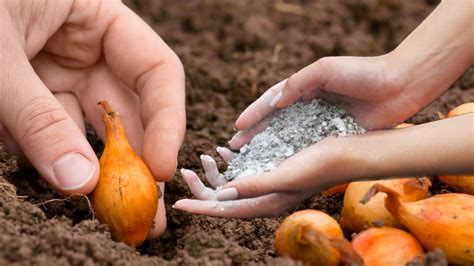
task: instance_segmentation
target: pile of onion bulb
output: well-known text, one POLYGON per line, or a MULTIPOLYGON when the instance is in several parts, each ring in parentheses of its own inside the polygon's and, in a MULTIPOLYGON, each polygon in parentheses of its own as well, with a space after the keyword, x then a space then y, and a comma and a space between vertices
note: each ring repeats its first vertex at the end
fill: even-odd
POLYGON ((361 202, 368 202, 376 193, 381 192, 386 193, 385 205, 386 209, 402 224, 413 234, 423 247, 430 251, 440 248, 446 256, 448 262, 455 264, 468 265, 474 264, 474 196, 466 194, 456 193, 440 194, 421 200, 413 202, 404 202, 399 193, 392 189, 380 184, 375 184, 367 193, 361 202))
POLYGON ((386 209, 384 205, 385 194, 381 193, 374 196, 370 201, 363 205, 360 201, 362 198, 373 185, 379 183, 391 188, 397 192, 403 201, 416 201, 427 197, 429 187, 431 183, 429 179, 425 177, 423 178, 404 178, 374 181, 369 181, 351 182, 346 191, 344 197, 341 224, 342 227, 350 231, 359 232, 371 226, 379 226, 384 225, 403 229, 403 225, 391 214, 386 209))

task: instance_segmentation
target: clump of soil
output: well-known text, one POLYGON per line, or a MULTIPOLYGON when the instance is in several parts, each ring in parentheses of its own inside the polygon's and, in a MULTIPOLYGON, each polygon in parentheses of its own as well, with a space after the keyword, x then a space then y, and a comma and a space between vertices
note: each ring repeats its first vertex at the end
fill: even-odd
MULTIPOLYGON (((129 0, 125 2, 150 24, 181 58, 186 71, 187 133, 178 158, 179 166, 202 173, 199 155, 205 153, 217 157, 215 146, 225 146, 233 133, 232 125, 240 112, 268 88, 297 70, 323 56, 350 55, 377 55, 390 51, 420 23, 435 6, 436 1, 360 0, 334 1, 314 1, 292 0, 285 1, 261 0, 198 0, 194 1, 176 0, 129 0)), ((274 248, 274 233, 281 221, 290 211, 274 218, 242 219, 224 219, 188 214, 169 208, 176 200, 192 196, 179 174, 167 186, 165 194, 168 222, 167 230, 160 239, 148 241, 137 250, 113 241, 105 227, 96 222, 84 197, 65 197, 53 191, 35 172, 24 169, 17 173, 16 160, 5 155, 2 149, 0 162, 0 264, 32 265, 37 264, 81 265, 85 264, 154 265, 183 265, 277 264, 296 265, 291 259, 277 258, 274 248)), ((439 119, 437 112, 446 114, 450 108, 468 101, 474 101, 474 70, 470 70, 450 90, 409 121, 423 123, 439 119)), ((317 195, 300 205, 297 209, 312 208, 322 210, 339 219, 342 205, 342 195, 327 197, 317 195)), ((97 152, 101 151, 102 143, 88 130, 89 138, 97 152)), ((450 191, 446 187, 439 185, 436 191, 450 191)), ((222 171, 226 165, 218 161, 222 171)))
POLYGON ((299 101, 288 107, 278 111, 268 122, 268 126, 261 132, 255 135, 252 140, 241 148, 239 153, 230 161, 224 176, 228 181, 241 176, 249 176, 258 174, 275 169, 281 162, 305 148, 320 141, 329 136, 345 136, 365 133, 365 131, 356 121, 343 110, 320 99, 315 99, 307 103, 299 101))

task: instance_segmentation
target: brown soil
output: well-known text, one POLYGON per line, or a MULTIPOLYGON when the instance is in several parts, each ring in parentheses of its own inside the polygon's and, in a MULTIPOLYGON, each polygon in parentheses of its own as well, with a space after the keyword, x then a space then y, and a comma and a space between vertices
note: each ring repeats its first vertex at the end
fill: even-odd
MULTIPOLYGON (((157 31, 179 55, 186 69, 187 105, 187 135, 179 157, 179 166, 195 170, 202 174, 198 155, 205 153, 215 156, 215 145, 224 145, 233 132, 232 123, 240 112, 268 87, 302 67, 323 56, 332 55, 377 55, 388 51, 394 47, 434 8, 435 1, 354 0, 346 1, 289 1, 291 9, 277 1, 227 0, 215 0, 187 1, 183 0, 153 1, 134 0, 126 2, 157 31)), ((0 264, 56 264, 60 265, 121 264, 147 265, 152 264, 214 264, 218 265, 258 263, 295 265, 290 259, 276 258, 273 235, 282 217, 247 220, 215 218, 186 214, 173 209, 169 206, 178 199, 191 196, 178 174, 167 187, 166 196, 168 219, 168 229, 160 239, 147 242, 137 250, 111 240, 106 228, 93 219, 86 200, 79 196, 65 198, 51 190, 34 172, 23 170, 18 172, 16 161, 5 154, 2 147, 0 156, 0 264)), ((470 70, 444 95, 410 120, 416 124, 438 119, 438 112, 446 114, 448 109, 467 101, 474 101, 474 71, 470 70)), ((325 197, 317 196, 300 205, 299 209, 314 208, 323 210, 338 218, 341 205, 341 196, 325 197)), ((89 137, 99 152, 101 144, 90 131, 89 137)), ((436 193, 446 191, 444 187, 437 185, 436 193)))

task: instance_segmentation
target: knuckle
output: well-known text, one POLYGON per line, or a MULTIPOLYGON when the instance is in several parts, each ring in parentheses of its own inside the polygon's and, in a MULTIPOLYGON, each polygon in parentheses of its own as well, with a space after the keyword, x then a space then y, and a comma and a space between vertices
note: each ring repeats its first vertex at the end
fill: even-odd
MULTIPOLYGON (((17 119, 20 133, 20 138, 23 140, 32 140, 36 139, 53 127, 60 126, 68 122, 69 118, 65 110, 58 106, 54 99, 51 99, 47 97, 38 97, 33 99, 27 104, 24 107, 19 114, 17 119)), ((58 130, 56 133, 60 133, 58 130)))
POLYGON ((337 62, 335 57, 323 57, 316 61, 315 64, 314 69, 317 74, 321 77, 321 85, 324 85, 331 77, 334 73, 335 66, 337 62))
POLYGON ((183 74, 184 76, 184 68, 182 63, 180 59, 176 53, 173 50, 168 59, 168 63, 174 67, 178 72, 183 74))
POLYGON ((261 190, 259 184, 258 184, 255 182, 247 182, 247 183, 245 187, 247 188, 245 189, 250 196, 256 195, 260 195, 259 194, 261 190))
POLYGON ((324 57, 320 58, 320 59, 316 61, 317 66, 322 69, 331 67, 333 58, 331 57, 324 57))

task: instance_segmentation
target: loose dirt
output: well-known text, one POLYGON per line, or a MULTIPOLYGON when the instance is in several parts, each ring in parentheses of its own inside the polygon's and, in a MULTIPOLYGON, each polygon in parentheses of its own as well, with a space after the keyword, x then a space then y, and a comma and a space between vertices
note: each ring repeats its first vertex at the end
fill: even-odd
MULTIPOLYGON (((125 1, 158 32, 179 55, 186 69, 187 134, 179 156, 179 166, 202 173, 199 155, 205 153, 218 158, 215 149, 217 145, 224 146, 233 133, 232 125, 240 112, 270 86, 324 55, 378 55, 393 48, 429 14, 437 1, 356 0, 340 1, 296 1, 210 0, 192 1, 180 0, 146 1, 125 1)), ((289 212, 275 218, 262 218, 249 220, 214 218, 188 214, 174 210, 171 206, 176 200, 192 196, 178 173, 167 187, 165 197, 168 215, 168 228, 160 239, 147 242, 137 250, 111 240, 106 228, 94 220, 86 200, 81 196, 63 197, 49 188, 34 171, 18 170, 16 161, 5 154, 2 147, 0 154, 0 265, 11 264, 24 265, 39 264, 76 265, 107 264, 128 265, 186 265, 275 264, 296 265, 292 260, 276 257, 274 246, 274 233, 281 221, 289 212)), ((467 101, 474 101, 474 69, 467 73, 445 94, 409 121, 417 124, 439 119, 438 113, 446 114, 449 109, 467 101)), ((336 218, 340 218, 341 196, 324 197, 319 195, 301 204, 298 209, 315 208, 328 212, 336 218)), ((99 154, 102 144, 89 130, 88 135, 99 154)), ((438 183, 433 191, 437 193, 448 191, 438 183)), ((223 161, 218 160, 220 170, 225 170, 223 161)))

